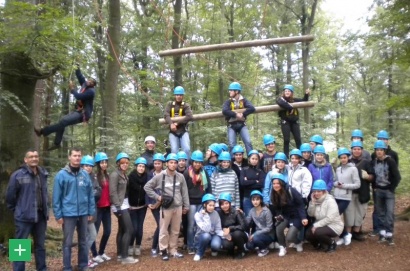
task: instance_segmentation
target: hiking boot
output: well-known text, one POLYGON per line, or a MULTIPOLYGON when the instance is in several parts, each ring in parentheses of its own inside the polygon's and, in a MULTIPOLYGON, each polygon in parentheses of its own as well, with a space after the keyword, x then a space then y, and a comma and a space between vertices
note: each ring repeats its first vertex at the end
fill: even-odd
POLYGON ((365 241, 366 238, 365 237, 362 233, 357 232, 353 232, 352 235, 352 239, 356 240, 357 241, 365 241))
POLYGON ((387 241, 389 246, 394 246, 395 245, 394 240, 392 236, 388 237, 386 237, 386 241, 387 241))
POLYGON ((285 247, 284 246, 280 246, 279 249, 279 254, 277 254, 281 257, 285 256, 287 252, 285 247))
POLYGON ((336 251, 336 249, 337 245, 335 241, 333 240, 331 244, 329 245, 327 251, 326 249, 326 253, 332 253, 336 251))
POLYGON ((168 261, 169 260, 169 256, 167 250, 166 249, 161 251, 162 255, 162 260, 164 261, 168 261))
POLYGON ((347 246, 351 244, 352 234, 350 233, 348 233, 343 237, 344 241, 344 245, 345 245, 347 246))
POLYGON ((259 249, 258 256, 258 257, 262 257, 266 256, 269 252, 269 250, 267 249, 261 249, 260 251, 259 249))
POLYGON ((127 257, 123 259, 122 259, 121 263, 124 264, 134 264, 139 262, 139 260, 137 259, 132 258, 134 257, 127 257))

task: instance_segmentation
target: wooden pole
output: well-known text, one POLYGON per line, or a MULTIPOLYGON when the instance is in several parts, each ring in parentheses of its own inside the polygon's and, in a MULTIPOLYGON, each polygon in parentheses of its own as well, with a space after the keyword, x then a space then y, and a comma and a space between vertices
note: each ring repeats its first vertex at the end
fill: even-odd
MULTIPOLYGON (((212 112, 199 114, 195 114, 193 115, 193 119, 194 121, 201 120, 213 119, 223 117, 222 111, 218 111, 220 112, 212 112)), ((278 105, 266 105, 268 106, 263 106, 255 107, 255 113, 260 113, 278 111, 281 109, 278 105)), ((314 107, 314 102, 312 101, 306 101, 308 102, 303 102, 291 103, 291 105, 295 108, 309 108, 314 107)), ((170 119, 175 123, 178 123, 186 119, 185 118, 184 116, 182 117, 175 117, 170 119)), ((161 124, 166 124, 165 119, 160 117, 159 122, 161 124)), ((240 110, 235 110, 235 112, 243 112, 246 110, 244 109, 238 109, 240 110)))
POLYGON ((315 40, 313 35, 303 35, 305 36, 287 37, 275 38, 259 40, 244 41, 227 43, 198 46, 190 47, 160 51, 159 54, 160 57, 180 55, 185 54, 206 52, 232 49, 241 48, 263 46, 275 44, 284 44, 302 42, 307 42, 315 40))

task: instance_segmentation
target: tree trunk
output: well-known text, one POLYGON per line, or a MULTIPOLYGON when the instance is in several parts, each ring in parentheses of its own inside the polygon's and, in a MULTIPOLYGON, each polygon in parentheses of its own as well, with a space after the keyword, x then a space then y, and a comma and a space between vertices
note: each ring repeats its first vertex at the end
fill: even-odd
MULTIPOLYGON (((178 49, 180 44, 179 41, 181 36, 180 35, 181 20, 182 6, 182 0, 176 0, 174 4, 174 20, 172 36, 172 49, 178 49)), ((182 85, 182 57, 183 56, 179 55, 173 57, 174 63, 174 87, 182 85)))

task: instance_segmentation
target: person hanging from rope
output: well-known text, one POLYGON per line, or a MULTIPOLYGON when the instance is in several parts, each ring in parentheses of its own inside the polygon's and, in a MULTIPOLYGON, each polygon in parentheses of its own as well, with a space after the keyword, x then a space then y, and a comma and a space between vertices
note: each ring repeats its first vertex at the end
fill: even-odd
POLYGON ((245 123, 246 117, 255 111, 255 109, 251 102, 245 98, 241 95, 242 89, 240 83, 236 82, 232 82, 229 86, 229 99, 224 102, 222 112, 227 122, 228 126, 228 139, 230 150, 237 145, 236 135, 240 134, 241 138, 244 143, 246 149, 246 153, 248 153, 253 149, 248 129, 245 123), (244 109, 246 110, 242 113, 238 113, 233 110, 244 109))
POLYGON ((188 122, 192 120, 193 116, 192 111, 189 104, 183 101, 185 91, 182 86, 175 87, 173 92, 174 96, 174 101, 168 102, 164 111, 164 118, 170 129, 169 136, 169 141, 171 145, 171 153, 178 154, 180 147, 186 153, 187 157, 190 157, 190 141, 189 134, 187 130, 187 126, 188 122), (182 115, 186 117, 184 121, 178 123, 174 123, 170 118, 177 117, 182 117, 182 115))
POLYGON ((47 126, 43 128, 34 127, 34 130, 37 136, 47 136, 52 133, 56 133, 54 145, 48 149, 49 151, 57 149, 61 147, 61 143, 65 129, 68 126, 77 124, 82 122, 87 123, 91 117, 93 110, 93 103, 95 95, 95 87, 97 84, 97 80, 91 77, 86 80, 81 71, 77 63, 77 68, 75 72, 81 88, 77 91, 73 82, 70 80, 69 87, 71 94, 75 97, 76 101, 75 106, 75 110, 62 117, 58 123, 51 125, 47 126))
POLYGON ((288 84, 283 87, 283 91, 281 96, 277 98, 276 103, 283 109, 279 111, 278 114, 280 118, 280 123, 284 141, 284 152, 288 158, 289 154, 290 133, 292 133, 296 144, 296 148, 299 149, 302 143, 301 140, 300 128, 299 119, 299 113, 298 109, 293 107, 290 103, 297 102, 308 101, 310 93, 310 89, 306 89, 303 99, 298 98, 294 98, 294 86, 289 84, 288 84))

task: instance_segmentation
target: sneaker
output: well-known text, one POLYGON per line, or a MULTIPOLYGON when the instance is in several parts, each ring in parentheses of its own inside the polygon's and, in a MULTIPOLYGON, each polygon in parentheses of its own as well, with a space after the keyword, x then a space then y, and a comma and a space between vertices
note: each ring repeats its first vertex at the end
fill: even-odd
POLYGON ((193 259, 195 261, 200 261, 201 259, 201 257, 200 256, 196 254, 193 259))
POLYGON ((134 247, 132 246, 130 246, 128 250, 128 254, 129 256, 133 256, 134 254, 134 247))
POLYGON ((392 236, 390 237, 386 237, 386 239, 388 243, 389 246, 394 246, 395 245, 393 237, 392 236))
POLYGON ((370 232, 367 234, 371 237, 374 237, 378 235, 380 233, 376 230, 374 230, 370 232))
POLYGON ((103 255, 99 256, 97 256, 101 258, 105 261, 110 261, 111 259, 112 258, 108 256, 104 253, 103 255))
POLYGON ((353 234, 349 233, 347 234, 343 237, 344 243, 344 245, 347 246, 351 244, 352 235, 353 234))
POLYGON ((119 254, 117 257, 117 261, 122 261, 122 258, 119 254))
POLYGON ((295 247, 297 252, 303 252, 303 242, 298 243, 300 244, 295 244, 294 247, 295 247))
POLYGON ((191 255, 195 255, 195 249, 191 248, 189 249, 188 250, 188 254, 191 255))
POLYGON ((269 244, 268 248, 272 250, 275 248, 275 242, 273 242, 269 244))
POLYGON ((157 257, 158 255, 157 249, 151 249, 151 256, 153 257, 157 257))
POLYGON ((267 249, 261 249, 260 251, 259 249, 258 256, 258 257, 262 257, 266 256, 269 252, 269 250, 267 249))
POLYGON ((243 252, 238 252, 236 256, 235 255, 235 259, 239 259, 237 260, 242 259, 243 259, 244 255, 245 257, 245 252, 241 251, 243 252))
POLYGON ((345 242, 344 238, 341 238, 336 242, 336 246, 337 244, 339 246, 344 244, 345 242))
POLYGON ((218 256, 218 252, 216 252, 212 251, 211 254, 211 256, 215 257, 218 256))
POLYGON ((276 249, 280 249, 280 246, 278 242, 274 242, 274 248, 276 249))
POLYGON ((124 258, 121 262, 123 264, 134 264, 139 262, 139 260, 137 259, 132 258, 134 257, 126 257, 128 258, 124 258))
POLYGON ((380 235, 379 238, 378 243, 382 243, 386 242, 386 239, 384 235, 380 235))
POLYGON ((183 251, 188 250, 188 248, 187 244, 185 244, 182 246, 182 250, 185 250, 183 251))
POLYGON ((277 254, 281 257, 285 256, 287 252, 285 247, 284 246, 280 246, 279 250, 279 254, 277 254))
POLYGON ((91 260, 89 260, 88 263, 88 268, 95 268, 98 264, 98 263, 91 260))
POLYGON ((331 244, 329 245, 327 251, 326 249, 326 253, 331 253, 335 252, 337 245, 335 241, 333 240, 331 244))
POLYGON ((296 245, 294 243, 290 243, 288 247, 291 248, 296 248, 296 245))
POLYGON ((168 261, 169 260, 169 256, 167 250, 163 250, 161 251, 162 255, 162 260, 164 261, 168 261))
POLYGON ((353 232, 352 235, 352 239, 356 240, 357 241, 365 241, 366 238, 365 237, 362 233, 358 232, 353 232))
POLYGON ((185 256, 183 254, 177 251, 177 253, 176 251, 173 255, 174 258, 182 258, 185 256))
POLYGON ((244 249, 245 251, 249 251, 249 250, 246 245, 246 242, 244 245, 244 249))
POLYGON ((136 246, 135 251, 134 251, 136 256, 140 256, 141 254, 141 250, 140 246, 136 246))
POLYGON ((97 257, 92 258, 93 261, 97 263, 103 263, 104 261, 104 259, 99 255, 95 256, 97 257))

